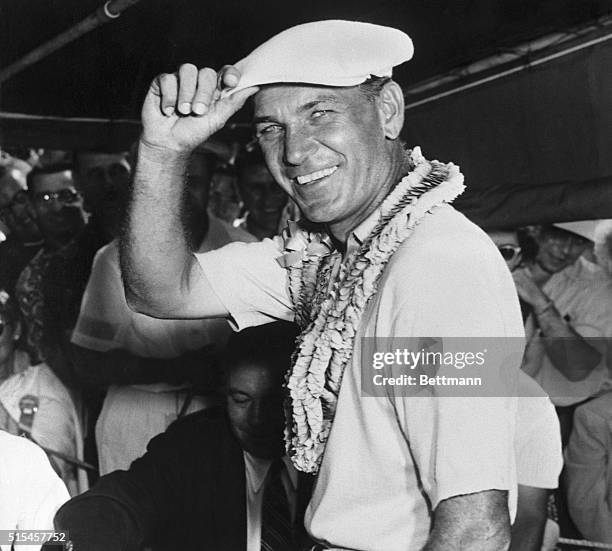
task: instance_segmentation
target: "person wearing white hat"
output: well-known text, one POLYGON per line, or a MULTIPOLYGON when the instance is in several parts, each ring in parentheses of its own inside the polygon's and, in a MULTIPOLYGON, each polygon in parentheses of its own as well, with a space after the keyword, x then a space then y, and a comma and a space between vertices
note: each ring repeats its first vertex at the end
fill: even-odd
POLYGON ((612 382, 607 368, 605 339, 612 337, 612 278, 597 262, 593 249, 597 220, 559 223, 539 228, 535 236, 539 249, 533 264, 517 270, 513 273, 520 297, 532 306, 532 314, 525 325, 529 342, 523 368, 539 382, 557 407, 560 418, 564 445, 571 431, 573 412, 577 405, 611 386, 612 382))
MULTIPOLYGON (((371 366, 361 358, 361 337, 523 337, 523 330, 516 292, 503 259, 483 232, 448 205, 463 189, 463 178, 457 166, 424 159, 419 148, 406 151, 399 137, 405 117, 401 87, 390 78, 393 67, 410 59, 414 50, 410 38, 400 30, 363 23, 333 20, 309 23, 288 29, 269 40, 235 65, 217 72, 187 64, 154 80, 143 105, 143 130, 128 225, 120 251, 127 298, 133 308, 158 317, 226 317, 237 329, 277 319, 296 320, 302 328, 287 385, 290 392, 285 441, 296 468, 318 475, 304 524, 320 548, 361 550, 452 549, 499 550, 507 547, 516 498, 516 470, 513 450, 516 398, 437 398, 437 389, 423 389, 427 397, 413 398, 389 386, 380 398, 362 396, 361 378, 371 366), (278 184, 295 200, 305 220, 299 224, 290 224, 283 235, 257 244, 235 244, 204 254, 192 254, 181 230, 180 196, 188 152, 220 128, 253 95, 255 132, 267 165, 278 184)), ((522 348, 509 357, 509 369, 520 364, 522 348)), ((498 373, 502 366, 492 361, 488 373, 498 373)))

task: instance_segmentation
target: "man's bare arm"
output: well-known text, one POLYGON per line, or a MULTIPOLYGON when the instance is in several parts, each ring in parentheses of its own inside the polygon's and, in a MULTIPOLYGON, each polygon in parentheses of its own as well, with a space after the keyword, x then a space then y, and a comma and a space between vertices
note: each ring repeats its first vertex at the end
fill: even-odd
POLYGON ((563 318, 550 299, 534 281, 528 269, 518 269, 513 272, 515 283, 520 297, 533 306, 534 312, 544 337, 543 342, 549 357, 554 366, 567 378, 571 381, 579 381, 588 376, 601 360, 602 354, 574 330, 570 323, 563 318))
POLYGON ((542 543, 547 519, 547 505, 549 493, 547 489, 521 485, 519 483, 518 490, 517 516, 511 530, 511 544, 510 551, 540 551, 542 547, 542 543))
POLYGON ((144 103, 142 112, 143 132, 141 137, 131 203, 125 232, 121 240, 120 254, 122 271, 128 305, 138 311, 156 317, 179 318, 227 317, 228 313, 212 291, 201 268, 193 255, 183 229, 182 198, 187 161, 194 149, 222 127, 230 116, 236 112, 257 89, 251 88, 240 91, 229 97, 221 97, 218 82, 225 86, 236 86, 240 77, 238 71, 232 68, 225 69, 221 75, 209 68, 198 70, 194 65, 186 64, 175 74, 160 75, 152 83, 144 103))
POLYGON ((507 492, 499 490, 489 490, 471 494, 456 496, 446 499, 439 503, 435 510, 433 528, 428 541, 422 551, 499 551, 508 550, 510 543, 510 524, 507 503, 507 492))

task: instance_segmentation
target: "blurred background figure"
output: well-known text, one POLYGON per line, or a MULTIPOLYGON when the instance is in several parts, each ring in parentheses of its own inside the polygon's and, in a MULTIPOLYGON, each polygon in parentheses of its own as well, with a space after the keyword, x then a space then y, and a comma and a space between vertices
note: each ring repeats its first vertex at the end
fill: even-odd
POLYGON ((35 215, 28 195, 26 178, 31 169, 29 165, 4 153, 0 153, 0 288, 13 292, 19 275, 23 269, 42 246, 42 237, 35 219, 35 215))
MULTIPOLYGON (((126 304, 119 263, 118 240, 114 240, 98 252, 84 296, 77 324, 72 335, 71 357, 81 386, 93 392, 108 390, 96 425, 96 441, 101 474, 128 468, 132 461, 144 453, 149 440, 166 429, 177 417, 211 406, 211 393, 216 389, 215 348, 223 347, 231 331, 225 320, 184 320, 158 319, 133 312, 126 304)), ((188 170, 188 188, 183 209, 185 230, 198 251, 213 250, 233 241, 256 241, 254 237, 242 229, 234 227, 206 211, 210 179, 210 157, 198 152, 192 156, 188 170)))
POLYGON ((570 515, 584 537, 591 540, 612 544, 612 392, 608 392, 576 408, 574 416, 574 425, 566 451, 566 470, 567 496, 570 515))
POLYGON ((16 293, 23 321, 25 342, 33 364, 39 363, 48 356, 50 344, 59 329, 57 325, 61 323, 57 316, 47 316, 45 309, 45 296, 57 298, 60 305, 65 302, 55 287, 65 289, 68 295, 74 292, 73 286, 62 281, 64 275, 75 269, 70 263, 79 250, 78 237, 85 226, 86 217, 81 196, 76 186, 71 164, 60 164, 33 169, 28 175, 28 190, 37 222, 43 238, 43 246, 26 266, 20 275, 16 287, 16 293), (52 334, 45 341, 45 325, 52 334), (53 292, 46 292, 44 287, 51 283, 53 292), (49 275, 52 270, 56 275, 52 281, 49 275))
POLYGON ((598 265, 603 268, 606 272, 612 276, 612 220, 603 220, 597 224, 594 231, 594 252, 598 265))
POLYGON ((210 191, 209 208, 211 213, 218 218, 231 224, 239 217, 243 207, 243 204, 238 190, 236 169, 234 165, 230 163, 221 163, 215 170, 210 185, 210 191))
POLYGON ((83 459, 83 441, 79 419, 70 393, 46 364, 30 365, 28 356, 18 345, 21 328, 18 310, 14 300, 6 291, 0 289, 0 429, 16 435, 25 436, 50 451, 49 460, 70 491, 71 495, 76 495, 88 488, 86 473, 75 464, 83 459))
POLYGON ((610 386, 611 377, 606 365, 606 348, 604 340, 612 337, 612 279, 596 262, 594 251, 594 231, 598 221, 579 221, 539 227, 535 233, 538 249, 535 261, 513 272, 520 297, 531 305, 533 312, 526 324, 528 344, 523 368, 539 382, 555 404, 560 417, 564 446, 569 436, 573 411, 578 404, 610 386))
POLYGON ((101 246, 109 242, 118 235, 122 220, 124 209, 127 203, 131 173, 130 165, 127 160, 127 154, 121 153, 81 152, 75 152, 74 157, 75 176, 78 182, 80 191, 83 197, 85 210, 90 214, 88 225, 93 230, 100 234, 101 246))
POLYGON ((265 164, 263 157, 259 149, 257 148, 238 156, 236 165, 238 180, 238 187, 245 211, 241 218, 234 222, 259 239, 269 238, 279 233, 282 214, 288 202, 288 196, 274 180, 265 164))
POLYGON ((303 516, 315 477, 296 471, 284 449, 283 384, 298 331, 294 324, 280 322, 248 328, 232 335, 224 356, 223 399, 221 407, 195 413, 177 421, 148 444, 146 452, 127 468, 102 477, 92 490, 70 501, 61 508, 55 519, 56 528, 69 531, 76 549, 91 551, 140 549, 144 543, 154 550, 181 549, 209 549, 217 551, 256 550, 296 551, 313 547, 304 530, 303 516))
MULTIPOLYGON (((523 263, 527 265, 531 264, 534 260, 537 252, 537 244, 526 229, 521 228, 515 229, 501 229, 491 228, 486 230, 487 233, 497 247, 511 272, 515 271, 523 263)), ((531 312, 531 305, 519 297, 519 301, 524 322, 531 312)))

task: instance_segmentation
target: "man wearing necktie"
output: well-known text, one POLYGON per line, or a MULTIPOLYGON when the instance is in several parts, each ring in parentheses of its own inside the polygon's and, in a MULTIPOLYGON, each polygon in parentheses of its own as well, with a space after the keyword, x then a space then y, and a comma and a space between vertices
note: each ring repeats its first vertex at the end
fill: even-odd
POLYGON ((56 515, 55 525, 69 531, 75 549, 133 551, 147 546, 156 551, 175 549, 213 549, 217 551, 290 551, 307 548, 308 544, 303 527, 303 513, 310 497, 311 476, 296 471, 285 454, 283 442, 282 385, 296 334, 293 324, 277 323, 249 329, 234 335, 229 344, 225 358, 225 408, 213 408, 184 417, 150 442, 146 454, 133 462, 128 471, 116 471, 102 478, 94 488, 64 505, 56 515))

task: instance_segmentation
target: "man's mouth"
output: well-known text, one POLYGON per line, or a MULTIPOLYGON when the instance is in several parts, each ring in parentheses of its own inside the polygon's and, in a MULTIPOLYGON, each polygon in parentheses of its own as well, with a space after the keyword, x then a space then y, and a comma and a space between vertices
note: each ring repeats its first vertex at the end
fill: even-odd
POLYGON ((319 180, 332 174, 338 169, 338 165, 328 168, 327 168, 313 172, 309 174, 298 176, 295 179, 299 185, 303 185, 319 180))

